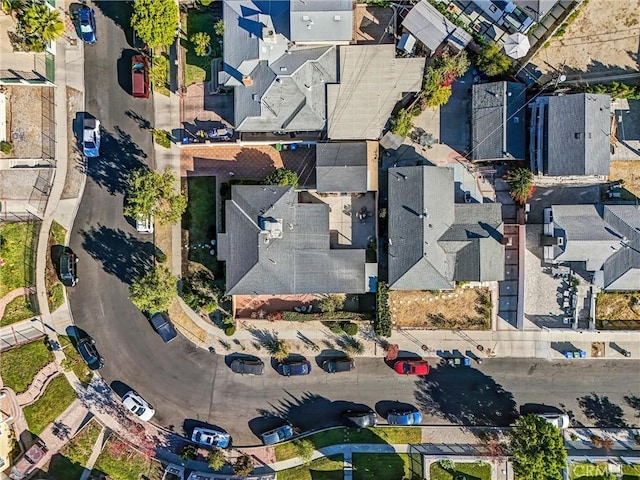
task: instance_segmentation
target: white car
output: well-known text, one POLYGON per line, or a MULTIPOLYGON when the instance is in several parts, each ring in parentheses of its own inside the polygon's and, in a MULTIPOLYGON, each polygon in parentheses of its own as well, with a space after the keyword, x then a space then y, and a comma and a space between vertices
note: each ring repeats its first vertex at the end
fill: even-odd
POLYGON ((563 430, 564 429, 569 428, 570 424, 570 419, 568 415, 564 414, 538 414, 538 417, 542 418, 553 425, 559 429, 563 430))
POLYGON ((85 116, 83 120, 83 154, 87 157, 93 158, 99 156, 101 138, 100 133, 100 124, 99 120, 85 116))
POLYGON ((153 216, 146 217, 142 216, 138 216, 136 219, 136 228, 137 232, 150 234, 154 232, 154 220, 153 216))
POLYGON ((131 390, 124 395, 123 400, 124 406, 130 411, 144 421, 149 421, 154 416, 155 412, 152 405, 147 402, 135 391, 131 390))
POLYGON ((209 447, 226 448, 230 445, 230 434, 217 430, 200 427, 196 427, 193 431, 191 441, 200 445, 209 447))

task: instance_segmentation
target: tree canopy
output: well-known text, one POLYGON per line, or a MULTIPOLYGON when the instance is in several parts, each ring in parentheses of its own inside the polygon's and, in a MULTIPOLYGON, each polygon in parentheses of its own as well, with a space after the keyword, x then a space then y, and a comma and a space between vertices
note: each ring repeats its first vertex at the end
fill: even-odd
POLYGON ((512 66, 511 61, 502 51, 500 47, 495 42, 491 42, 483 45, 476 59, 476 66, 490 76, 497 76, 506 73, 512 66))
POLYGON ((289 186, 298 187, 298 176, 296 172, 289 170, 285 168, 278 168, 265 177, 263 183, 266 185, 289 186))
POLYGON ((130 288, 130 295, 132 303, 142 311, 151 313, 158 312, 163 312, 167 310, 173 301, 177 294, 177 278, 165 267, 161 265, 157 265, 133 283, 130 288))
POLYGON ((174 224, 179 221, 186 208, 187 201, 184 195, 175 192, 176 179, 168 167, 162 174, 145 168, 133 171, 129 178, 129 191, 127 204, 124 210, 124 214, 134 218, 141 217, 146 218, 153 215, 156 221, 162 224, 174 224))
POLYGON ((507 172, 506 181, 510 188, 510 193, 513 199, 520 205, 524 205, 531 196, 534 190, 533 179, 533 173, 527 168, 517 167, 511 169, 507 172))
POLYGON ((565 449, 562 433, 558 428, 545 420, 535 415, 526 415, 518 420, 515 427, 510 433, 510 447, 513 457, 514 476, 521 480, 563 480, 561 469, 565 467, 567 453, 565 449))
POLYGON ((47 42, 53 42, 62 36, 65 31, 65 26, 59 11, 51 8, 46 3, 32 2, 24 8, 19 8, 18 18, 19 28, 23 33, 22 45, 25 49, 36 52, 41 52, 45 49, 47 42))
POLYGON ((172 44, 175 38, 178 27, 179 15, 178 4, 173 0, 136 0, 134 3, 134 12, 131 18, 131 25, 140 39, 152 48, 167 46, 172 44))
POLYGON ((466 53, 463 51, 456 55, 452 55, 445 51, 443 54, 436 58, 433 65, 426 68, 421 91, 419 97, 424 100, 423 104, 430 107, 443 105, 448 101, 451 94, 451 84, 468 70, 470 63, 466 53))
POLYGON ((407 137, 413 128, 413 115, 411 111, 406 109, 401 109, 396 116, 392 119, 390 127, 390 131, 394 134, 399 135, 403 137, 407 137))

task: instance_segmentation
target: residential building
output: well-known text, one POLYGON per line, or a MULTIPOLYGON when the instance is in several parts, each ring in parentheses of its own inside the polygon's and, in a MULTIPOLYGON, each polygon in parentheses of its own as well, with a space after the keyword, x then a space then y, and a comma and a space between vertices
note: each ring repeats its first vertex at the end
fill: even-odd
POLYGON ((290 40, 297 44, 302 44, 336 42, 347 44, 353 39, 353 0, 290 0, 290 40))
POLYGON ((502 81, 498 82, 478 84, 473 85, 472 92, 472 160, 476 161, 499 160, 525 160, 526 128, 525 121, 526 107, 526 88, 523 84, 502 81))
POLYGON ((337 142, 317 143, 316 148, 316 183, 318 193, 364 193, 377 190, 378 148, 378 142, 366 141, 359 142, 337 142))
POLYGON ((352 45, 339 47, 339 83, 327 84, 328 137, 333 140, 378 140, 395 106, 405 93, 419 91, 421 87, 425 63, 425 58, 395 58, 395 44, 380 44, 378 45, 352 45))
POLYGON ((556 96, 541 96, 529 105, 531 111, 529 152, 532 172, 552 176, 604 176, 609 175, 611 123, 611 99, 609 95, 587 93, 556 96))
POLYGON ((560 263, 577 262, 587 271, 593 273, 593 283, 607 291, 640 291, 640 209, 634 205, 592 205, 555 205, 551 207, 551 215, 547 215, 543 240, 545 261, 556 264, 560 263))
POLYGON ((388 198, 388 274, 390 288, 398 290, 453 290, 457 281, 498 281, 504 278, 503 224, 501 214, 501 205, 497 203, 454 203, 455 193, 454 171, 448 168, 415 166, 391 168, 388 172, 389 193, 388 198))

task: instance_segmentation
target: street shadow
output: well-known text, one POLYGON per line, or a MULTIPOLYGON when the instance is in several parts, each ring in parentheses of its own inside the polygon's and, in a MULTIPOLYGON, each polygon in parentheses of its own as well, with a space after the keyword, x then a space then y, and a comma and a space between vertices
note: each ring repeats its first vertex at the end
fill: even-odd
POLYGON ((416 408, 414 405, 404 402, 389 400, 385 400, 379 401, 375 404, 375 410, 378 415, 383 418, 386 419, 390 411, 395 410, 401 411, 404 410, 411 410, 416 408))
POLYGON ((432 368, 429 375, 417 383, 415 397, 422 411, 430 415, 443 418, 454 424, 483 426, 487 425, 504 426, 510 425, 517 417, 516 403, 512 393, 507 391, 491 377, 478 370, 470 367, 462 368, 445 365, 440 365, 432 368))
POLYGON ((152 265, 152 257, 155 249, 151 242, 144 242, 129 234, 119 229, 117 230, 101 225, 80 232, 83 239, 82 245, 85 251, 94 259, 102 263, 104 271, 119 278, 122 282, 130 285, 138 278, 142 276, 152 265))
POLYGON ((119 85, 127 95, 131 95, 132 91, 132 56, 139 54, 139 53, 131 49, 124 49, 117 61, 117 71, 118 83, 119 85))
POLYGON ((285 390, 286 397, 275 402, 270 402, 267 408, 261 409, 258 412, 261 416, 285 418, 301 431, 303 432, 327 426, 340 424, 341 420, 341 411, 336 408, 335 402, 326 397, 308 392, 306 392, 299 396, 297 396, 285 390))
POLYGON ((625 396, 623 397, 626 403, 632 408, 636 411, 636 417, 640 418, 640 396, 632 395, 634 396, 625 396))
POLYGON ((133 13, 133 2, 106 0, 97 0, 92 3, 102 12, 102 14, 109 18, 120 28, 127 34, 127 38, 128 40, 131 36, 132 29, 130 25, 131 17, 133 13))
POLYGON ((593 420, 596 427, 605 428, 627 428, 628 426, 624 418, 624 412, 620 406, 611 402, 607 396, 602 396, 594 393, 577 398, 579 407, 583 410, 584 415, 591 420, 593 420))
POLYGON ((128 110, 124 113, 130 118, 143 130, 148 130, 152 128, 151 122, 136 112, 132 110, 128 110))
POLYGON ((100 156, 89 161, 87 167, 87 173, 101 188, 105 188, 111 195, 127 193, 128 185, 128 174, 133 170, 145 166, 141 159, 147 158, 146 153, 139 148, 137 144, 132 141, 131 136, 116 125, 115 134, 102 128, 100 156))

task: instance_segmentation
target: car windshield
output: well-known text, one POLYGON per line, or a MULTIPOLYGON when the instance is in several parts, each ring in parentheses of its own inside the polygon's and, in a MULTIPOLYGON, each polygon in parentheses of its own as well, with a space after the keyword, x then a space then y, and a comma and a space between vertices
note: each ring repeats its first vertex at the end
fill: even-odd
POLYGON ((91 361, 95 360, 97 356, 95 351, 91 346, 86 343, 82 343, 80 347, 81 351, 86 358, 91 361))
POLYGON ((81 32, 84 33, 92 33, 92 28, 89 22, 88 21, 81 23, 81 32))
POLYGON ((90 141, 85 141, 85 147, 88 148, 95 148, 95 146, 94 142, 90 141))
POLYGON ((403 366, 403 372, 406 373, 410 373, 411 369, 411 365, 408 363, 404 363, 403 366))
POLYGON ((277 430, 276 434, 280 442, 281 441, 286 439, 285 429, 284 428, 277 430))

